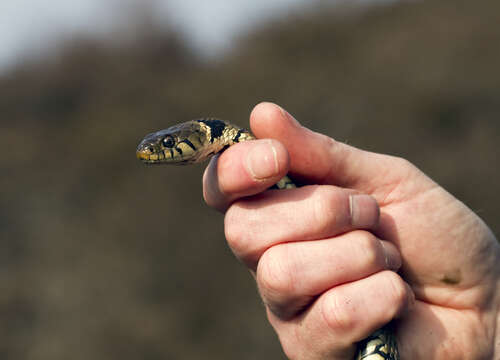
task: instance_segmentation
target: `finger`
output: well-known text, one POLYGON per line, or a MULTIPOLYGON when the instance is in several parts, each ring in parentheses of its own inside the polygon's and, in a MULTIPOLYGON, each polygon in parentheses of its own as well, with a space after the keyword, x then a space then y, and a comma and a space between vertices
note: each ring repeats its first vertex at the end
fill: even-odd
POLYGON ((340 285, 329 290, 323 294, 303 313, 292 320, 284 320, 276 316, 273 312, 268 310, 268 319, 278 334, 284 350, 289 358, 326 359, 343 359, 352 358, 355 348, 355 344, 386 324, 394 318, 406 313, 413 305, 415 301, 413 293, 408 285, 395 273, 391 271, 383 271, 357 281, 340 285))
POLYGON ((279 244, 270 248, 262 255, 257 268, 257 283, 264 302, 274 314, 283 319, 291 318, 308 306, 318 295, 329 289, 341 284, 361 279, 383 270, 398 270, 401 265, 401 258, 395 246, 389 242, 383 241, 366 231, 353 231, 335 238, 318 241, 311 241, 279 244))
POLYGON ((229 148, 219 156, 212 159, 203 176, 203 187, 204 197, 207 204, 223 212, 234 199, 259 193, 277 183, 288 172, 289 158, 286 149, 277 140, 265 139, 237 144, 229 148))
POLYGON ((312 240, 328 238, 344 232, 356 229, 374 229, 378 226, 379 210, 377 203, 372 196, 357 194, 351 190, 343 189, 333 186, 321 186, 313 185, 285 191, 269 191, 254 197, 237 201, 228 209, 225 218, 225 232, 226 238, 235 255, 243 261, 249 267, 254 270, 260 257, 265 250, 277 244, 286 242, 312 240))
POLYGON ((375 189, 385 185, 389 186, 396 183, 404 174, 400 173, 401 166, 394 166, 400 159, 393 157, 361 150, 343 143, 336 141, 329 137, 303 127, 289 114, 277 105, 270 103, 261 103, 254 108, 250 117, 250 123, 253 133, 259 138, 273 138, 279 140, 287 149, 290 155, 290 172, 296 179, 319 184, 333 184, 344 187, 354 188, 370 194, 375 189))

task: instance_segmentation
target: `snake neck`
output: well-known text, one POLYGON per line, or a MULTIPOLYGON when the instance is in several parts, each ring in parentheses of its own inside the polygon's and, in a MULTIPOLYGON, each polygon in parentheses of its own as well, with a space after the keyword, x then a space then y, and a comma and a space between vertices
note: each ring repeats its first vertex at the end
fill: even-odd
POLYGON ((209 147, 220 146, 223 148, 227 147, 239 142, 255 139, 255 138, 249 131, 219 119, 202 119, 198 120, 200 130, 206 134, 206 143, 209 147))

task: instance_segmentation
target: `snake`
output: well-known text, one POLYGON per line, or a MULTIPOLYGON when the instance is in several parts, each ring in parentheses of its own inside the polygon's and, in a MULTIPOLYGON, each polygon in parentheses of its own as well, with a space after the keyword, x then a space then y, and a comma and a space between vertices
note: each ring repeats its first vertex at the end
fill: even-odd
MULTIPOLYGON (((154 165, 160 164, 185 165, 197 163, 207 160, 213 155, 218 154, 233 145, 242 142, 256 139, 254 135, 247 130, 220 119, 212 118, 203 118, 187 121, 146 135, 137 147, 136 157, 145 164, 154 165)), ((357 343, 356 354, 354 360, 400 360, 395 333, 390 322, 389 324, 377 330, 365 339, 357 343)), ((281 190, 292 189, 298 187, 288 175, 277 182, 272 188, 281 190)))

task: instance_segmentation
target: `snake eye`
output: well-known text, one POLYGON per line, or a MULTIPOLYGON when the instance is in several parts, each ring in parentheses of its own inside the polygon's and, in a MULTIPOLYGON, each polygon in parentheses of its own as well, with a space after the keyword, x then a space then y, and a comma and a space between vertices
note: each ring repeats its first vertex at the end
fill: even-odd
POLYGON ((172 136, 166 136, 162 141, 162 145, 167 148, 171 148, 174 147, 175 143, 175 141, 172 136))

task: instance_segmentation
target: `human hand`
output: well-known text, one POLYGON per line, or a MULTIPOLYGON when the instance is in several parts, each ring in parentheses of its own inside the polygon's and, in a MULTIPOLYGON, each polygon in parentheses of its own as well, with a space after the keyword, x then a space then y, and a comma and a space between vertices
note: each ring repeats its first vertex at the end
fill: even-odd
POLYGON ((209 205, 226 212, 225 221, 226 238, 233 251, 254 273, 267 310, 268 318, 278 335, 287 356, 293 359, 351 359, 354 353, 354 344, 396 317, 399 350, 402 359, 500 359, 500 341, 497 337, 499 297, 500 250, 494 235, 474 213, 406 160, 359 150, 302 127, 287 113, 274 104, 262 103, 251 114, 251 129, 260 140, 233 145, 219 157, 212 160, 204 175, 204 197, 209 205), (288 172, 302 183, 317 184, 289 190, 264 191, 288 172))

